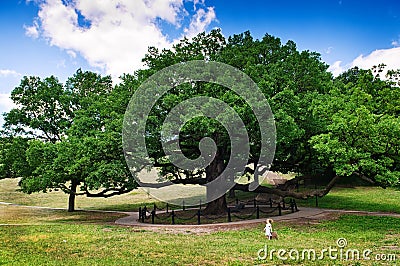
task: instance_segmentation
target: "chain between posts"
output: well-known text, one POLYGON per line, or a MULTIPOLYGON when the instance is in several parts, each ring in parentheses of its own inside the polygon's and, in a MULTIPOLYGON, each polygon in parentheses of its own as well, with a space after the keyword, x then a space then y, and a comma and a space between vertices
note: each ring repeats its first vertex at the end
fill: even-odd
MULTIPOLYGON (((153 210, 149 212, 147 206, 139 207, 139 219, 143 224, 147 219, 151 218, 151 223, 154 224, 156 219, 164 221, 171 218, 171 224, 175 224, 177 219, 186 221, 191 220, 197 216, 197 224, 201 224, 201 217, 202 217, 208 220, 217 220, 223 218, 227 216, 227 221, 232 223, 232 217, 242 220, 250 219, 252 217, 256 214, 256 219, 260 219, 260 213, 267 214, 271 214, 277 211, 279 216, 281 216, 283 210, 290 210, 293 214, 293 212, 298 211, 297 204, 295 200, 291 198, 288 203, 283 199, 279 201, 277 207, 272 208, 273 202, 271 198, 266 202, 258 201, 255 199, 243 203, 236 199, 235 201, 236 205, 235 209, 239 213, 241 208, 246 208, 246 203, 253 203, 251 208, 255 208, 250 214, 244 215, 240 215, 233 213, 231 206, 227 210, 227 214, 220 215, 216 216, 211 216, 202 214, 201 207, 201 201, 199 201, 198 209, 194 214, 189 217, 178 217, 174 209, 169 213, 170 207, 167 203, 165 208, 158 208, 154 202, 153 206, 153 210), (268 211, 263 209, 262 205, 258 205, 257 203, 263 203, 266 205, 268 205, 271 210, 268 211), (157 214, 157 211, 164 211, 169 215, 165 216, 161 216, 157 214)), ((184 207, 184 202, 182 202, 182 211, 188 210, 184 207)))

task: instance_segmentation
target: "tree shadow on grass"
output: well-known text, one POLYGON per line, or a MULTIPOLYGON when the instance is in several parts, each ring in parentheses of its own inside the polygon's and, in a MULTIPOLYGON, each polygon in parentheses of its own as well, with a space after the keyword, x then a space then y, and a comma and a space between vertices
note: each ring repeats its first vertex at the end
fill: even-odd
POLYGON ((62 223, 95 224, 114 223, 118 219, 126 216, 126 214, 118 213, 103 212, 85 211, 77 211, 73 212, 61 212, 58 216, 51 220, 52 223, 62 223))

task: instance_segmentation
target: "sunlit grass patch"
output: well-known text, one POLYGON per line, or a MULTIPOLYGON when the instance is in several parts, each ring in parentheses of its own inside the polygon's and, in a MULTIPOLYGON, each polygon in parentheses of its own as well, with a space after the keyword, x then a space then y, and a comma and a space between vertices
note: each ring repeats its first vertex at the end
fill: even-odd
POLYGON ((9 205, 0 205, 0 213, 2 214, 0 217, 0 224, 26 224, 71 223, 113 223, 117 219, 127 215, 121 213, 103 212, 85 211, 67 212, 64 210, 38 209, 26 207, 9 205))
MULTIPOLYGON (((389 188, 385 189, 378 187, 364 187, 346 188, 336 187, 329 194, 321 198, 318 198, 318 206, 322 208, 340 209, 351 210, 374 211, 389 212, 400 213, 400 191, 394 188, 389 188)), ((297 200, 298 205, 305 206, 316 207, 316 202, 314 197, 307 200, 297 200)))

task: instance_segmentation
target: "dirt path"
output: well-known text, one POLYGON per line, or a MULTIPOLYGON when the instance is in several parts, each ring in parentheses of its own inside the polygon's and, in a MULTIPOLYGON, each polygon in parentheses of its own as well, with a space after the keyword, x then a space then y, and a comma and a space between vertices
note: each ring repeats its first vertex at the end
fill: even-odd
MULTIPOLYGON (((208 233, 216 231, 233 230, 245 228, 254 227, 264 223, 266 218, 257 219, 226 223, 207 224, 195 225, 176 225, 146 224, 138 222, 139 217, 137 212, 110 211, 94 210, 89 210, 79 209, 82 211, 112 213, 120 213, 125 214, 128 216, 116 220, 115 224, 124 226, 128 226, 142 230, 149 230, 163 232, 170 232, 174 233, 178 232, 183 233, 208 233)), ((382 216, 400 218, 400 214, 395 213, 377 212, 346 210, 340 210, 316 208, 300 207, 298 212, 288 214, 280 216, 271 217, 275 222, 279 221, 301 223, 317 223, 321 220, 331 219, 341 214, 348 214, 370 216, 382 216)), ((24 207, 36 209, 63 210, 67 209, 35 206, 28 206, 4 202, 0 202, 1 205, 7 205, 24 207)))
MULTIPOLYGON (((147 224, 138 222, 139 217, 137 212, 130 212, 129 216, 121 218, 115 221, 116 224, 120 225, 137 227, 143 230, 147 230, 167 232, 196 233, 208 233, 216 231, 231 230, 253 227, 265 223, 266 218, 241 221, 237 222, 194 225, 175 225, 147 224)), ((310 224, 317 223, 321 220, 331 219, 341 214, 367 215, 368 216, 386 216, 400 218, 400 214, 393 213, 375 212, 345 210, 341 210, 313 208, 301 207, 299 211, 297 212, 284 215, 271 217, 275 222, 280 221, 302 223, 306 222, 310 224)))

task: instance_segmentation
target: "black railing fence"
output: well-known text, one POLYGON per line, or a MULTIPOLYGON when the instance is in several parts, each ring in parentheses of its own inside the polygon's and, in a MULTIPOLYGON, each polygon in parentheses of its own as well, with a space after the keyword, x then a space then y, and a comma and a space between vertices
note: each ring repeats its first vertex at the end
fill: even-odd
POLYGON ((270 215, 277 212, 280 217, 283 211, 289 210, 293 213, 298 211, 297 205, 294 199, 290 198, 288 202, 284 199, 276 201, 270 198, 266 201, 262 201, 254 199, 253 200, 241 201, 238 199, 235 200, 235 205, 229 204, 228 205, 227 213, 220 215, 208 215, 203 212, 202 207, 204 206, 200 200, 198 207, 190 208, 185 207, 185 203, 183 201, 180 211, 184 212, 190 210, 198 210, 193 214, 188 216, 184 215, 178 215, 176 211, 167 203, 164 208, 158 207, 154 202, 152 211, 145 206, 139 208, 139 221, 143 223, 148 222, 155 223, 155 219, 162 221, 170 220, 170 224, 176 224, 177 219, 184 221, 188 221, 197 218, 197 224, 201 224, 202 221, 207 220, 217 220, 225 218, 227 222, 232 222, 233 217, 239 220, 245 220, 252 219, 255 215, 255 219, 260 219, 261 214, 270 215), (249 209, 254 209, 250 212, 248 212, 249 209))

